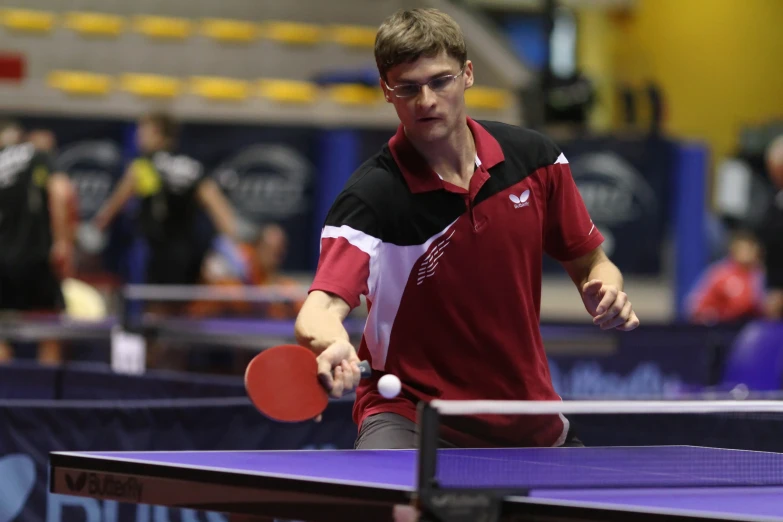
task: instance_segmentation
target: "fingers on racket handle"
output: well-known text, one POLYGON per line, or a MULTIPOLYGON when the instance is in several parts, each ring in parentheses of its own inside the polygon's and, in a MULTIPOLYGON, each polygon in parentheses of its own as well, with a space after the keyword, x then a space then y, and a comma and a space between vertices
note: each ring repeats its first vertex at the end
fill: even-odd
POLYGON ((369 362, 367 361, 361 361, 358 365, 359 368, 361 373, 361 379, 365 379, 370 377, 372 374, 372 369, 369 362))

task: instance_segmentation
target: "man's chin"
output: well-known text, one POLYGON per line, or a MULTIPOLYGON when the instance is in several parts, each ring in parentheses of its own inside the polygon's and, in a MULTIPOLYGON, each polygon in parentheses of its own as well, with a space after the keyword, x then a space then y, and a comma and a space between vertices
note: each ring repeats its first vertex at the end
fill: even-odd
POLYGON ((449 133, 449 129, 445 122, 437 122, 437 124, 431 124, 417 125, 412 134, 411 132, 413 138, 419 141, 428 143, 440 141, 446 138, 449 133))

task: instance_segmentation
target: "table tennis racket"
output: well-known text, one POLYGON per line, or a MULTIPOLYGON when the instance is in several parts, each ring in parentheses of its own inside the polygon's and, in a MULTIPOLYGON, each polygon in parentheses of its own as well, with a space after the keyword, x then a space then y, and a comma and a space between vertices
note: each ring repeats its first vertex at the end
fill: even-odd
MULTIPOLYGON (((282 422, 300 422, 314 419, 325 410, 330 396, 318 378, 316 356, 310 349, 297 345, 280 345, 263 351, 254 357, 246 368, 245 377, 245 386, 252 403, 261 413, 271 419, 282 422)), ((370 377, 373 372, 368 361, 362 361, 359 365, 362 379, 370 377)))

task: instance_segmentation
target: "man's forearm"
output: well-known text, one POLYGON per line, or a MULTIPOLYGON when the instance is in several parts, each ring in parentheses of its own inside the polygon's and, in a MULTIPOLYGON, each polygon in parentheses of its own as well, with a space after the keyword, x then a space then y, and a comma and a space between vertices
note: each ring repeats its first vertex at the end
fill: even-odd
POLYGON ((121 180, 116 189, 96 214, 94 221, 100 230, 108 227, 111 222, 120 211, 127 201, 134 195, 135 189, 135 179, 130 170, 121 180))
POLYGON ((51 177, 48 188, 49 196, 50 223, 53 243, 68 241, 72 240, 70 225, 69 207, 70 183, 65 175, 61 174, 56 174, 51 177))
POLYGON ((210 180, 204 182, 199 186, 198 195, 200 202, 205 208, 208 214, 216 228, 220 233, 234 240, 238 239, 237 223, 233 210, 231 206, 221 192, 216 183, 210 180))
POLYGON ((295 335, 298 343, 310 349, 315 353, 319 354, 334 343, 341 340, 350 341, 349 335, 342 322, 350 310, 349 306, 339 298, 330 296, 322 292, 313 292, 304 303, 297 317, 295 325, 295 335))
POLYGON ((54 242, 71 242, 71 236, 69 224, 69 214, 68 210, 67 199, 59 197, 52 198, 50 210, 51 214, 51 224, 52 238, 54 242))

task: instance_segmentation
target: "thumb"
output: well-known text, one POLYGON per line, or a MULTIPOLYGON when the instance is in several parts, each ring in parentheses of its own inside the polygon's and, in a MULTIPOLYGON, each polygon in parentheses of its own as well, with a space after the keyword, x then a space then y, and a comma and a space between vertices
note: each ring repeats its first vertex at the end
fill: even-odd
POLYGON ((317 367, 318 377, 321 383, 327 391, 331 391, 333 387, 332 365, 331 361, 322 355, 317 358, 317 367))
POLYGON ((598 280, 591 280, 583 286, 582 290, 584 294, 593 295, 598 295, 599 292, 603 285, 602 281, 598 280))

